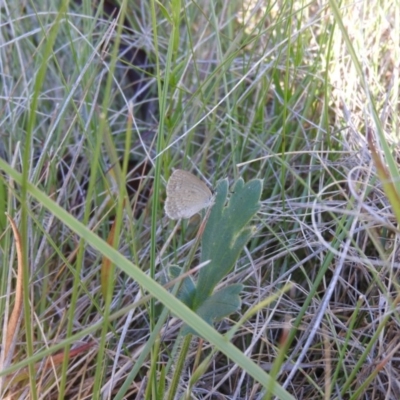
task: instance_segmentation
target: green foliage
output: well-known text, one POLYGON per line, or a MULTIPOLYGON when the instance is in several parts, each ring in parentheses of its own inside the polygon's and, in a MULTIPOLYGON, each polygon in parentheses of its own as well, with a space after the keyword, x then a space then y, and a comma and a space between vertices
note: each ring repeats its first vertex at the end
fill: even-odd
POLYGON ((212 260, 209 264, 200 271, 197 287, 197 292, 195 304, 195 308, 201 305, 205 299, 209 297, 218 283, 231 271, 244 246, 253 234, 253 228, 247 225, 251 219, 257 212, 260 206, 259 200, 261 195, 262 181, 257 179, 244 184, 243 179, 239 179, 236 184, 228 204, 225 206, 228 189, 228 184, 227 180, 221 181, 216 189, 217 193, 216 200, 209 217, 202 239, 201 262, 212 260))
MULTIPOLYGON (((193 302, 196 289, 195 283, 191 277, 187 277, 182 280, 177 297, 187 306, 192 309, 193 302)), ((171 266, 169 269, 169 274, 172 279, 178 278, 182 272, 182 268, 175 266, 171 266)))
MULTIPOLYGON (((242 178, 238 180, 230 199, 227 204, 228 183, 226 179, 220 182, 216 190, 217 195, 204 232, 202 240, 201 262, 211 261, 200 271, 197 284, 189 277, 185 278, 182 282, 178 297, 190 308, 211 325, 214 320, 219 320, 237 310, 241 304, 239 294, 244 286, 240 284, 231 285, 213 293, 216 286, 225 276, 231 272, 243 248, 253 234, 253 228, 247 225, 259 209, 262 181, 257 179, 245 184, 242 178)), ((178 276, 180 269, 172 266, 169 273, 174 277, 178 276)), ((195 332, 185 325, 181 334, 193 333, 195 332)))
MULTIPOLYGON (((231 314, 240 308, 241 302, 239 295, 243 288, 243 284, 235 284, 226 287, 216 292, 204 300, 204 302, 195 310, 197 315, 198 315, 211 325, 215 321, 219 320, 231 314)), ((191 333, 196 335, 196 331, 186 325, 182 329, 181 333, 184 335, 191 333)))

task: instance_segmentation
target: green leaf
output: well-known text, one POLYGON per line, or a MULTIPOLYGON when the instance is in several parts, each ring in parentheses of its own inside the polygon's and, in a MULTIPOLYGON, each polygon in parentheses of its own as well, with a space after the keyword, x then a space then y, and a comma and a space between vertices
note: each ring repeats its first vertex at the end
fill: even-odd
POLYGON ((230 199, 225 207, 228 191, 228 181, 224 180, 219 183, 216 190, 217 193, 215 203, 211 211, 202 239, 201 259, 200 262, 211 260, 209 264, 200 271, 196 292, 196 300, 194 305, 197 310, 212 293, 215 287, 234 267, 235 263, 243 248, 254 232, 253 228, 247 225, 260 208, 260 199, 262 187, 262 181, 258 179, 249 182, 245 185, 243 180, 239 179, 236 184, 230 199))
POLYGON ((164 5, 160 2, 157 0, 156 1, 157 4, 160 8, 161 12, 163 15, 168 21, 172 26, 173 22, 173 21, 168 11, 164 5))
MULTIPOLYGON (((219 320, 231 314, 239 309, 241 304, 241 300, 239 295, 243 288, 243 284, 235 284, 224 288, 216 292, 211 296, 206 299, 196 312, 196 313, 208 323, 212 325, 214 321, 219 320)), ((181 334, 185 335, 190 333, 198 335, 193 329, 186 325, 182 329, 181 334)))
MULTIPOLYGON (((196 292, 196 288, 194 282, 191 277, 185 277, 182 281, 177 296, 185 305, 192 309, 193 302, 196 292)), ((171 266, 168 270, 169 276, 173 279, 178 278, 182 272, 182 268, 175 266, 171 266)))

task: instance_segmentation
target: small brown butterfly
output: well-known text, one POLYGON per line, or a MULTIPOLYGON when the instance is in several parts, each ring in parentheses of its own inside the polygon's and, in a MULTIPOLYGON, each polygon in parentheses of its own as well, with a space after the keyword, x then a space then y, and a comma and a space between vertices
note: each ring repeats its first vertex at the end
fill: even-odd
POLYGON ((198 178, 189 172, 177 169, 172 174, 169 179, 166 190, 167 192, 167 198, 165 204, 165 212, 170 219, 176 220, 182 218, 189 218, 198 213, 203 209, 211 205, 213 201, 213 194, 206 184, 198 178))

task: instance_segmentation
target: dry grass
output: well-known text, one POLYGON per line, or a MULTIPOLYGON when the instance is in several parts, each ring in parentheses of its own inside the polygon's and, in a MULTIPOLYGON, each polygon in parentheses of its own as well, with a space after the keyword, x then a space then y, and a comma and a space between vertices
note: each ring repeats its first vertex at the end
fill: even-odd
MULTIPOLYGON (((165 317, 161 303, 152 304, 138 277, 119 265, 103 283, 105 253, 72 224, 75 218, 116 248, 143 272, 165 285, 167 266, 184 264, 198 227, 198 219, 176 228, 162 215, 166 181, 172 168, 184 168, 204 177, 212 186, 221 178, 264 178, 262 207, 254 222, 257 230, 225 283, 244 283, 241 311, 216 325, 218 332, 227 333, 250 310, 255 309, 239 326, 231 342, 286 389, 295 399, 400 399, 398 339, 400 327, 396 214, 377 175, 365 133, 373 131, 378 150, 388 146, 394 158, 398 159, 399 115, 400 6, 395 2, 343 2, 335 15, 336 2, 244 2, 241 9, 234 3, 182 3, 178 30, 174 31, 174 2, 163 13, 155 3, 155 20, 151 2, 129 5, 126 21, 134 31, 123 30, 116 71, 111 70, 118 28, 103 14, 96 20, 88 1, 70 6, 68 17, 53 25, 58 11, 44 1, 35 9, 3 2, 0 51, 1 99, 0 168, 3 172, 0 184, 0 251, 0 303, 2 350, 10 338, 9 316, 15 301, 16 281, 23 282, 24 310, 13 337, 15 348, 9 362, 0 354, 1 397, 13 399, 166 398, 176 362, 173 350, 182 321, 174 316, 165 317), (68 212, 69 216, 55 215, 49 200, 38 198, 4 167, 5 160, 17 172, 27 170, 27 180, 68 212), (24 274, 17 273, 15 241, 3 211, 7 211, 20 227, 24 257, 24 274), (52 25, 58 28, 51 58, 43 58, 52 25), (290 281, 291 291, 279 292, 290 281), (43 85, 35 87, 43 70, 43 85), (107 83, 110 68, 115 79, 107 83), (115 236, 109 236, 114 223, 115 236)), ((196 337, 191 343, 179 385, 179 396, 190 399, 251 399, 272 398, 254 378, 214 344, 196 337)))

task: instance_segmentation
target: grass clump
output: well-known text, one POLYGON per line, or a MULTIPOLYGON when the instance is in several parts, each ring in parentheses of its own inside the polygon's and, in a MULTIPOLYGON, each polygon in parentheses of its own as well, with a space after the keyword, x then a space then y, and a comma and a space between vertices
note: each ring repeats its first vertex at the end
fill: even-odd
MULTIPOLYGON (((0 111, 2 127, 0 137, 0 312, 1 316, 0 396, 28 398, 167 398, 173 379, 177 398, 210 398, 214 395, 238 399, 266 398, 398 398, 397 339, 399 333, 397 228, 399 196, 397 163, 399 76, 399 4, 392 2, 325 3, 296 1, 225 3, 108 2, 94 10, 90 1, 76 3, 39 1, 22 7, 4 1, 1 7, 0 111), (251 220, 252 236, 231 264, 218 289, 241 287, 239 310, 211 326, 189 310, 166 282, 168 267, 187 262, 199 227, 198 218, 173 227, 162 214, 166 180, 174 167, 201 174, 209 183, 262 180, 261 207, 251 220), (178 343, 182 321, 201 335, 187 343, 178 343), (175 356, 180 345, 187 346, 184 361, 175 356)), ((205 230, 199 252, 191 258, 190 269, 201 264, 209 235, 205 230)), ((196 281, 202 272, 189 271, 187 276, 196 281)))

